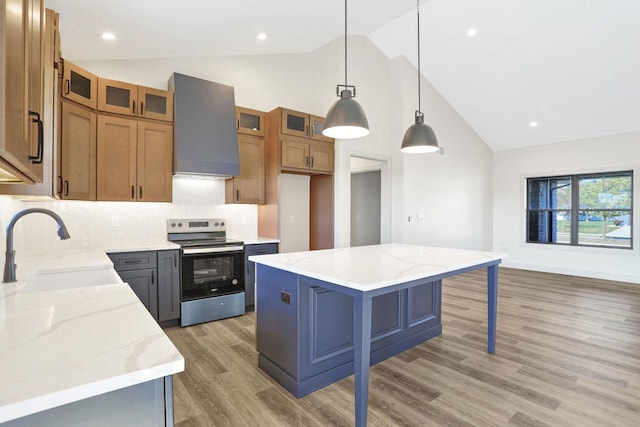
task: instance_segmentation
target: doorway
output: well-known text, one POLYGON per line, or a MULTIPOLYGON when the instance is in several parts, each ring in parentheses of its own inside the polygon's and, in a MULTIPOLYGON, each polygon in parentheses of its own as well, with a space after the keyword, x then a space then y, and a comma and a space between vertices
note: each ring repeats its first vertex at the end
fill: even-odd
POLYGON ((382 162, 375 160, 351 156, 350 213, 350 246, 359 246, 381 244, 381 214, 382 210, 381 203, 382 162))

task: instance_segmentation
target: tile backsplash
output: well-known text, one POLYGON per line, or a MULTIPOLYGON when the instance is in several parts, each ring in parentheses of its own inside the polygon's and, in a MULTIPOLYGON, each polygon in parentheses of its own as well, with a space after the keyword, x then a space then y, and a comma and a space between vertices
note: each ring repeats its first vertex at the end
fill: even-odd
POLYGON ((6 227, 11 217, 19 211, 33 207, 39 207, 49 209, 59 214, 65 223, 71 236, 69 240, 61 241, 56 234, 56 224, 50 217, 40 214, 27 215, 17 222, 14 231, 14 248, 18 250, 71 248, 100 247, 107 249, 151 245, 166 241, 166 223, 168 218, 223 218, 227 220, 227 233, 229 237, 242 239, 257 237, 257 205, 224 205, 224 180, 188 178, 173 178, 173 203, 103 202, 71 201, 21 201, 7 197, 0 198, 0 227, 2 231, 2 247, 6 240, 6 227))

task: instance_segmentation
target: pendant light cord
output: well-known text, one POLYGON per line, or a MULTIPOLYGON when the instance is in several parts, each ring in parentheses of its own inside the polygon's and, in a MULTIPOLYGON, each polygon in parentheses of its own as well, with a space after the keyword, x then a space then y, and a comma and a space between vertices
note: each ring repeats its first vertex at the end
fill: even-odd
POLYGON ((344 48, 345 54, 345 85, 346 87, 348 83, 347 80, 347 0, 345 0, 345 34, 344 38, 345 50, 344 48))
POLYGON ((417 24, 418 38, 417 36, 418 44, 418 56, 417 54, 418 60, 418 111, 421 112, 421 70, 420 66, 421 62, 420 55, 420 10, 419 5, 421 1, 417 0, 417 24))

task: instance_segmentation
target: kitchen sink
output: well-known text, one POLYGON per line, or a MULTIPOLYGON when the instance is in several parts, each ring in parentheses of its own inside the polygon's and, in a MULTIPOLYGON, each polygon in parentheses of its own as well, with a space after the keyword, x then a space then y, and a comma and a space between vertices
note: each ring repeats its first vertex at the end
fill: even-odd
POLYGON ((30 277, 27 282, 23 290, 32 292, 39 291, 47 291, 67 289, 84 287, 124 283, 113 268, 104 268, 99 269, 70 271, 65 271, 36 274, 30 277))

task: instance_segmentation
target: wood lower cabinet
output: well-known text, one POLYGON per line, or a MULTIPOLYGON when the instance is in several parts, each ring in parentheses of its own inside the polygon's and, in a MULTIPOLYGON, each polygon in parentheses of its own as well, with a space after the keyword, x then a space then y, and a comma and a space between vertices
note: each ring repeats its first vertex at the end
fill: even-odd
POLYGON ((60 197, 66 200, 96 200, 96 115, 94 111, 71 102, 61 100, 61 115, 60 148, 61 152, 60 179, 61 192, 60 197))
POLYGON ((171 201, 172 147, 173 128, 169 124, 145 122, 114 116, 99 115, 97 126, 97 200, 112 201, 171 201))
POLYGON ((248 204, 260 204, 264 203, 265 191, 265 152, 264 139, 247 135, 239 134, 238 137, 240 171, 240 175, 226 180, 225 187, 225 199, 226 203, 248 204))

